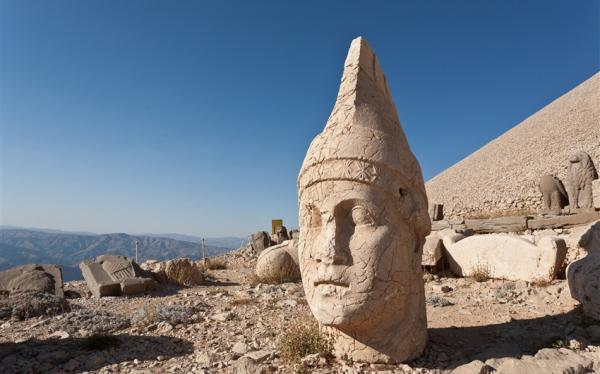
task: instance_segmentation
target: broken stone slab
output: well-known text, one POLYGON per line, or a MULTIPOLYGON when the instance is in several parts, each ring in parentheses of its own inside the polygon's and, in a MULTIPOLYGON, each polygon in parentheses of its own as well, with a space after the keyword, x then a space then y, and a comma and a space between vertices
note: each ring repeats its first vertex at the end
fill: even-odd
POLYGON ((256 275, 262 279, 272 279, 284 281, 294 281, 300 279, 300 272, 298 258, 298 241, 294 239, 285 241, 283 243, 267 248, 259 255, 255 270, 256 275))
POLYGON ((595 251, 588 254, 587 256, 572 263, 567 267, 567 277, 569 289, 572 297, 581 303, 584 314, 599 321, 600 319, 600 252, 595 251))
POLYGON ((540 218, 530 219, 527 223, 528 228, 534 230, 558 228, 566 228, 592 222, 598 220, 600 216, 597 212, 588 212, 568 215, 550 217, 546 218, 540 218))
POLYGON ((435 221, 431 222, 431 230, 434 231, 438 231, 446 229, 450 229, 451 227, 450 223, 446 220, 438 220, 440 221, 435 221))
POLYGON ((434 231, 425 238, 425 243, 423 247, 423 253, 421 263, 422 266, 436 266, 439 261, 443 256, 443 240, 444 236, 455 234, 455 232, 451 230, 445 229, 447 230, 434 231))
POLYGON ((471 229, 477 233, 497 233, 520 232, 527 230, 527 226, 528 216, 508 216, 506 217, 501 217, 485 219, 466 219, 465 224, 467 229, 471 229))
POLYGON ((549 281, 554 279, 566 256, 567 248, 564 240, 557 237, 546 236, 539 239, 537 244, 516 235, 502 234, 491 234, 487 235, 475 235, 462 239, 458 236, 444 236, 444 246, 451 271, 460 276, 470 276, 476 273, 484 273, 491 278, 513 280, 521 280, 529 282, 538 281, 549 281))
POLYGON ((61 268, 57 265, 51 264, 28 264, 19 266, 0 272, 0 291, 7 291, 11 294, 28 291, 37 291, 49 293, 62 298, 64 297, 64 292, 61 268))
POLYGON ((87 285, 90 290, 95 297, 129 295, 145 292, 156 287, 156 283, 153 279, 146 277, 146 273, 132 260, 124 256, 110 255, 102 255, 91 261, 85 261, 80 264, 80 268, 87 285))
POLYGON ((600 179, 595 179, 597 180, 592 181, 592 195, 594 208, 599 209, 600 209, 600 179))

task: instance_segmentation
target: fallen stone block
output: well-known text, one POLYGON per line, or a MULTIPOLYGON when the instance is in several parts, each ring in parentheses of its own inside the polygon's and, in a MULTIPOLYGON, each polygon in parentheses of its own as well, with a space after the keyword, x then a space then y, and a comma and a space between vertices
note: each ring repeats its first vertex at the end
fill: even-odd
POLYGON ((510 217, 501 217, 485 219, 466 219, 465 224, 467 229, 470 229, 477 233, 496 233, 519 232, 527 230, 527 226, 528 217, 524 216, 514 216, 510 217))
POLYGON ((600 319, 600 252, 592 252, 585 257, 570 264, 567 268, 567 277, 569 289, 572 297, 581 303, 584 314, 599 321, 600 319))
POLYGON ((558 228, 565 228, 588 223, 598 220, 600 216, 597 212, 585 212, 587 213, 582 213, 544 218, 530 219, 527 223, 527 228, 534 230, 558 228))
POLYGON ((132 260, 124 256, 108 255, 97 256, 96 261, 85 261, 80 264, 80 268, 87 285, 90 290, 95 297, 109 296, 130 295, 147 291, 155 287, 157 283, 152 279, 145 276, 145 272, 132 260))
POLYGON ((458 236, 444 236, 444 245, 450 268, 456 274, 460 276, 470 276, 477 272, 486 272, 488 277, 492 278, 514 280, 521 280, 530 282, 543 280, 548 281, 552 280, 562 265, 567 253, 567 248, 564 239, 548 236, 540 238, 537 244, 516 235, 503 234, 474 235, 463 239, 458 236))
POLYGON ((19 266, 0 272, 0 291, 7 291, 11 294, 28 291, 37 291, 49 293, 62 298, 64 297, 64 292, 61 268, 57 265, 51 264, 37 265, 39 264, 28 264, 19 266))

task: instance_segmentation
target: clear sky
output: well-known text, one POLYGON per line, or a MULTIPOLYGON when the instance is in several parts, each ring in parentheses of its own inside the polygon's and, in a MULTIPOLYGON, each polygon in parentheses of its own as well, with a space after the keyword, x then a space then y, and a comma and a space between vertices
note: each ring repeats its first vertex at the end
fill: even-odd
POLYGON ((160 233, 173 232, 210 236, 243 235, 270 227, 271 218, 283 218, 288 228, 297 227, 296 177, 310 140, 322 129, 334 103, 347 49, 353 37, 364 35, 379 56, 410 144, 428 179, 457 162, 600 70, 600 2, 588 0, 358 1, 56 1, 1 0, 0 7, 1 220, 3 224, 98 232, 160 233))

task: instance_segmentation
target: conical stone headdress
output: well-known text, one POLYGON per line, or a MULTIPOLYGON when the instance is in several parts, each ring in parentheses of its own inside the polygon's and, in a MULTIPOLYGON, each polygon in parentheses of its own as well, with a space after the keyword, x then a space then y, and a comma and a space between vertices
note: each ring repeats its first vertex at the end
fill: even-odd
POLYGON ((424 200, 425 213, 427 203, 423 179, 420 167, 409 146, 399 121, 397 112, 392 100, 385 77, 372 50, 365 39, 358 37, 352 41, 345 63, 343 76, 334 108, 323 131, 312 142, 308 150, 298 178, 298 190, 300 199, 306 188, 323 181, 344 180, 370 184, 396 196, 404 190, 409 189, 415 193, 418 200, 424 200))

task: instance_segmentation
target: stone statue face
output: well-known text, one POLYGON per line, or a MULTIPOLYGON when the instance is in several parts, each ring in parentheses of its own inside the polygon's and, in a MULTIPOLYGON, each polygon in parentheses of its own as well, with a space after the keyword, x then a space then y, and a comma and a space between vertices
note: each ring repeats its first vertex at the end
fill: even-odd
POLYGON ((324 181, 309 187, 301 196, 300 203, 301 231, 299 249, 303 283, 308 303, 318 321, 327 326, 333 326, 342 330, 346 327, 372 322, 377 323, 379 318, 396 318, 404 314, 405 296, 412 290, 415 274, 420 275, 420 246, 410 218, 414 206, 411 192, 398 188, 398 194, 394 195, 372 185, 351 181, 324 181))

